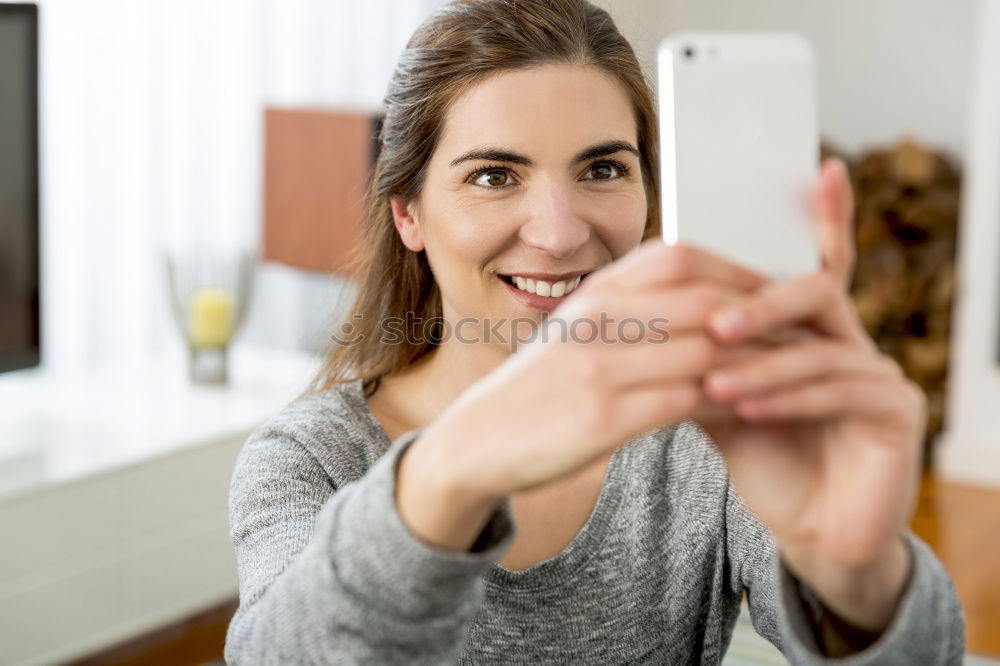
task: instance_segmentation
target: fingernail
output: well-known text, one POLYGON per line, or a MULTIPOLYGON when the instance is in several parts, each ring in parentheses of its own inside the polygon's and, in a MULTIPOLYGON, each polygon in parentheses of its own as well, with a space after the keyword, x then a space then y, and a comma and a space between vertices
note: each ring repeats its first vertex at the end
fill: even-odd
POLYGON ((711 324, 716 331, 724 335, 732 335, 740 333, 745 325, 745 317, 742 311, 738 308, 729 308, 713 316, 711 324))

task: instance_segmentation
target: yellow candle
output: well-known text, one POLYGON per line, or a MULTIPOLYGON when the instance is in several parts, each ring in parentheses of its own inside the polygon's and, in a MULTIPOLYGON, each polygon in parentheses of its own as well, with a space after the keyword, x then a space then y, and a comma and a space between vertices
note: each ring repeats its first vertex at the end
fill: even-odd
POLYGON ((228 343, 232 334, 234 306, 232 295, 226 290, 215 287, 204 287, 196 290, 192 296, 189 308, 189 329, 191 345, 197 348, 223 346, 228 343))

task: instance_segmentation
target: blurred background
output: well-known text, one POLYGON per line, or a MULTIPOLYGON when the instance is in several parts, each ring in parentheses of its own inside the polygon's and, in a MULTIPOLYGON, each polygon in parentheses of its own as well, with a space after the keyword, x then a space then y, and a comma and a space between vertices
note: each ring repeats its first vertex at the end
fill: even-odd
MULTIPOLYGON (((236 603, 237 581, 227 522, 228 482, 236 454, 250 432, 304 390, 353 291, 351 270, 382 97, 397 56, 413 31, 441 0, 209 0, 43 0, 0 6, 0 664, 198 664, 221 661, 223 635, 236 603)), ((934 547, 954 578, 967 615, 970 664, 1000 657, 1000 587, 984 555, 1000 548, 1000 229, 1000 3, 983 0, 844 0, 830 4, 814 0, 600 0, 632 42, 653 81, 657 42, 671 32, 693 28, 795 30, 808 38, 816 51, 823 153, 846 159, 856 191, 858 262, 851 293, 869 332, 927 392, 930 402, 921 499, 912 527, 934 547)), ((754 633, 743 616, 726 663, 783 663, 754 633)))

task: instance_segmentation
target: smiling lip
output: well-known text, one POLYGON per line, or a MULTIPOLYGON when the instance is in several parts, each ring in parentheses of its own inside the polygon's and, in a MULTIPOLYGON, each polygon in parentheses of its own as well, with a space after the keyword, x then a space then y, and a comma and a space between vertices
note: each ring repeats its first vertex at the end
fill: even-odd
MULTIPOLYGON (((498 274, 499 280, 514 298, 531 309, 549 312, 553 310, 564 300, 573 294, 576 290, 560 297, 542 296, 522 290, 505 279, 508 275, 498 274)), ((530 273, 517 273, 511 274, 520 277, 555 282, 574 278, 581 275, 587 275, 590 271, 578 271, 573 273, 560 274, 530 273)))
POLYGON ((560 274, 536 273, 525 272, 499 273, 506 277, 515 276, 545 281, 551 283, 562 281, 567 281, 575 278, 581 275, 585 275, 591 271, 577 271, 573 272, 560 274))

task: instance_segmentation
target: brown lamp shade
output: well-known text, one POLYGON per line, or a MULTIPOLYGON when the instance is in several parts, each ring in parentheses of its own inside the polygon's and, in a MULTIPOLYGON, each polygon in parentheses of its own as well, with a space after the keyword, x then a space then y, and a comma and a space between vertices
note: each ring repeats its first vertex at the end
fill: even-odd
POLYGON ((308 270, 352 276, 351 264, 361 240, 364 200, 373 162, 377 120, 374 114, 319 110, 265 109, 265 151, 262 259, 308 270))

